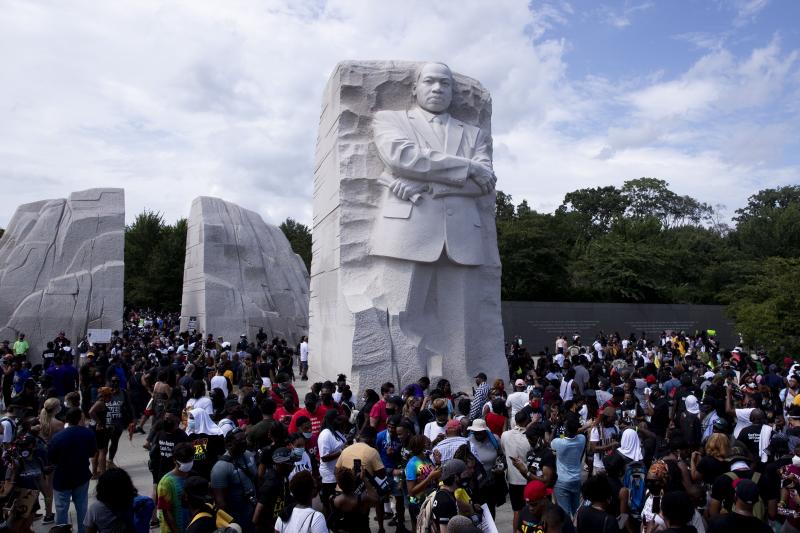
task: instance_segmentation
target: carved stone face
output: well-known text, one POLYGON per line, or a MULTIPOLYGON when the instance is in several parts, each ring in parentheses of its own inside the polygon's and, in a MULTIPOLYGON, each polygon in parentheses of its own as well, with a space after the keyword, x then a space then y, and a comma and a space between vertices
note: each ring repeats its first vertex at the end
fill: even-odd
POLYGON ((453 83, 453 78, 449 68, 445 65, 437 63, 428 63, 421 68, 413 90, 414 95, 419 106, 429 112, 437 114, 444 112, 449 108, 452 99, 453 83))

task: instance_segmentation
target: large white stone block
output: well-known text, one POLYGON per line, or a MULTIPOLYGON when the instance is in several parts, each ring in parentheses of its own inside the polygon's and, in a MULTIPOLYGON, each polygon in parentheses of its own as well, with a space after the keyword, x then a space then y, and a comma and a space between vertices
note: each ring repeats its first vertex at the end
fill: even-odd
POLYGON ((47 341, 53 339, 62 329, 75 344, 89 328, 122 329, 124 264, 124 190, 111 188, 97 188, 72 193, 68 199, 45 200, 19 206, 0 242, 0 338, 13 341, 18 333, 25 333, 30 343, 32 360, 36 362, 47 341))
POLYGON ((310 364, 329 377, 341 372, 349 375, 357 389, 376 388, 386 380, 402 387, 424 375, 449 378, 454 390, 469 391, 476 373, 485 372, 489 378, 507 377, 500 304, 500 264, 496 240, 493 186, 482 189, 479 181, 491 184, 491 98, 478 81, 458 74, 449 79, 452 104, 433 95, 429 104, 411 95, 421 63, 393 61, 345 61, 337 66, 325 88, 317 142, 314 182, 310 322, 310 364), (391 183, 403 183, 410 194, 390 190, 391 183), (438 105, 445 111, 423 112, 438 105))
POLYGON ((284 338, 293 346, 308 330, 308 272, 301 258, 293 252, 287 239, 279 228, 265 223, 257 213, 218 198, 198 197, 192 203, 188 224, 181 316, 181 330, 189 329, 190 320, 196 320, 197 331, 222 337, 235 346, 240 334, 246 334, 251 341, 262 326, 268 335, 284 338))

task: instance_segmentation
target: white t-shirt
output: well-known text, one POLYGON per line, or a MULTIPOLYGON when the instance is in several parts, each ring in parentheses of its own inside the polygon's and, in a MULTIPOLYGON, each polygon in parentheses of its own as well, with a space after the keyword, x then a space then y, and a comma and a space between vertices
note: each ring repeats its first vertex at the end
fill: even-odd
MULTIPOLYGON (((602 457, 600 453, 594 453, 593 459, 594 471, 597 472, 604 472, 605 468, 602 461, 602 457)), ((601 441, 598 427, 593 427, 590 432, 589 442, 603 444, 601 441)), ((618 433, 617 429, 614 427, 606 427, 604 431, 605 440, 608 441, 618 433)))
POLYGON ((426 437, 432 442, 441 434, 445 434, 445 427, 438 425, 436 421, 433 421, 426 424, 423 432, 426 437))
POLYGON ((323 514, 310 508, 305 508, 295 507, 288 522, 284 523, 280 516, 275 523, 275 530, 281 533, 328 533, 328 531, 325 518, 323 514))
POLYGON ((294 464, 294 467, 288 478, 290 480, 299 472, 305 470, 311 472, 312 470, 312 465, 310 457, 304 449, 302 458, 294 464))
MULTIPOLYGON (((342 450, 346 444, 346 439, 340 435, 338 439, 335 434, 326 428, 319 433, 317 444, 320 458, 325 456, 342 450)), ((335 466, 338 459, 333 459, 329 461, 320 461, 319 470, 322 483, 335 483, 335 466)))
POLYGON ((516 413, 527 405, 529 401, 529 393, 522 391, 515 391, 508 395, 506 402, 506 407, 510 408, 510 420, 514 420, 514 417, 516 413))
POLYGON ((212 402, 210 398, 206 396, 197 399, 191 398, 187 401, 186 405, 187 411, 196 408, 200 408, 204 409, 209 416, 213 416, 214 412, 212 402))
POLYGON ((573 400, 573 392, 572 387, 574 380, 567 381, 565 377, 562 381, 560 385, 560 396, 563 401, 573 400))
POLYGON ((750 415, 754 409, 752 408, 746 408, 744 409, 735 409, 736 415, 736 423, 733 434, 735 438, 738 438, 740 431, 751 424, 750 415))
POLYGON ((304 342, 300 343, 300 361, 305 362, 307 362, 309 353, 308 343, 304 341, 304 342))
POLYGON ((229 393, 228 388, 228 384, 227 379, 223 376, 215 376, 211 378, 210 385, 211 391, 215 388, 220 388, 223 392, 227 399, 229 393))
POLYGON ((2 443, 6 444, 12 442, 13 438, 15 437, 14 432, 14 427, 12 423, 8 420, 4 420, 1 423, 3 432, 2 437, 2 443))

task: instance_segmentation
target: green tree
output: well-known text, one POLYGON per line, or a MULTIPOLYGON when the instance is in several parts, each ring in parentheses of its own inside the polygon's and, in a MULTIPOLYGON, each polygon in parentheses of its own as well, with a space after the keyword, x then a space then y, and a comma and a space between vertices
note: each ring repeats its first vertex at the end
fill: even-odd
POLYGON ((135 307, 149 308, 159 310, 177 310, 181 303, 186 241, 187 223, 185 219, 181 219, 174 225, 166 225, 160 213, 145 210, 137 216, 132 224, 126 228, 125 239, 125 273, 124 290, 126 303, 135 307))
POLYGON ((566 194, 561 206, 557 210, 558 214, 571 214, 579 226, 581 237, 588 241, 593 238, 606 233, 611 229, 612 224, 623 217, 626 207, 626 200, 621 191, 613 186, 580 189, 566 194))
POLYGON ((766 349, 770 354, 785 351, 792 353, 800 349, 800 303, 795 294, 800 282, 800 259, 771 257, 762 262, 753 272, 746 276, 746 281, 729 289, 725 296, 729 302, 728 310, 745 342, 749 346, 766 349))
POLYGON ((279 226, 285 235, 291 246, 293 251, 299 255, 305 264, 309 273, 311 269, 312 249, 312 236, 309 228, 305 225, 300 223, 289 217, 279 226))
POLYGON ((787 186, 776 189, 765 189, 750 197, 747 206, 736 211, 736 228, 732 235, 733 239, 745 256, 764 258, 772 256, 783 257, 800 257, 800 190, 800 186, 787 186))
POLYGON ((497 221, 506 220, 510 220, 514 218, 515 214, 515 207, 512 201, 512 196, 504 193, 503 191, 497 190, 496 193, 495 212, 497 221))
POLYGON ((665 228, 689 224, 697 225, 704 221, 710 220, 714 210, 708 205, 688 196, 680 196, 669 189, 669 183, 660 179, 643 177, 625 182, 621 190, 622 195, 627 206, 626 213, 629 217, 636 218, 657 217, 665 228))

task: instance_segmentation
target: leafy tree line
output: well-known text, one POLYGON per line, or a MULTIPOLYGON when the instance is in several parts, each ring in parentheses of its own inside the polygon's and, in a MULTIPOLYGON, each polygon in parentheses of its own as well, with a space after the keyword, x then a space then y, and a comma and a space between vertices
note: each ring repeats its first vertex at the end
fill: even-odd
POLYGON ((138 308, 149 308, 155 310, 174 311, 180 309, 182 295, 187 226, 187 219, 181 219, 172 225, 166 224, 161 214, 146 210, 137 216, 132 224, 126 227, 125 238, 125 269, 124 294, 126 305, 138 308))
POLYGON ((502 298, 509 300, 725 304, 748 345, 771 350, 800 350, 800 307, 791 288, 800 284, 800 185, 761 190, 749 198, 747 205, 736 211, 732 227, 720 221, 718 210, 696 199, 673 192, 665 180, 642 178, 625 182, 621 188, 611 186, 582 189, 568 193, 553 214, 534 212, 524 200, 515 206, 510 195, 498 191, 496 204, 498 244, 503 265, 502 298))
MULTIPOLYGON (((749 198, 747 205, 736 211, 732 226, 720 221, 719 209, 693 198, 673 192, 665 180, 642 178, 625 182, 621 187, 608 186, 582 189, 566 194, 561 205, 552 213, 536 213, 525 200, 515 205, 511 196, 498 191, 496 205, 498 244, 503 265, 502 300, 725 304, 748 345, 768 349, 800 350, 800 306, 794 293, 800 285, 800 185, 761 190, 749 198)), ((168 226, 160 214, 144 210, 126 230, 125 301, 130 305, 175 311, 180 306, 185 249, 186 219, 168 226)), ((307 226, 289 218, 279 226, 309 269, 311 261, 311 232, 307 226)))

